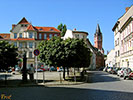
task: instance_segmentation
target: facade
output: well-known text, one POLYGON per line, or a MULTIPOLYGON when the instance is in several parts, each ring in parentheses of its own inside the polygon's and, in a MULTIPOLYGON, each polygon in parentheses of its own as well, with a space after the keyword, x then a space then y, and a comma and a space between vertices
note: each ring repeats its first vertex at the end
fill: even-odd
POLYGON ((106 66, 111 67, 115 67, 115 50, 113 48, 107 55, 106 61, 105 62, 106 66))
MULTIPOLYGON (((25 52, 26 50, 27 61, 27 65, 33 64, 34 66, 35 55, 34 57, 33 51, 36 49, 39 42, 47 40, 53 37, 54 36, 60 36, 60 31, 53 27, 44 27, 34 26, 25 19, 27 18, 22 18, 22 19, 19 23, 15 24, 12 25, 12 29, 9 31, 12 32, 8 35, 10 35, 10 42, 14 44, 17 48, 18 46, 19 54, 19 58, 22 58, 24 50, 25 52)), ((1 33, 0 37, 2 35, 1 33)))
POLYGON ((115 48, 116 57, 115 57, 117 62, 115 63, 120 62, 120 66, 116 66, 119 67, 131 67, 129 68, 133 69, 133 6, 129 7, 127 7, 126 10, 125 14, 121 17, 118 20, 114 26, 112 30, 114 31, 115 44, 115 48), (119 51, 120 52, 116 52, 118 49, 116 48, 118 45, 119 51), (119 56, 119 59, 117 59, 117 56, 119 56), (119 34, 119 36, 115 35, 118 34, 119 34), (116 39, 117 37, 118 39, 118 40, 116 39))

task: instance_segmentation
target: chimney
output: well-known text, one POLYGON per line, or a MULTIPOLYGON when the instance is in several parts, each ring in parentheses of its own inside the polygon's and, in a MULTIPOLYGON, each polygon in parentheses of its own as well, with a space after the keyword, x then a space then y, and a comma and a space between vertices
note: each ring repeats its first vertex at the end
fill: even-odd
POLYGON ((13 24, 12 24, 12 29, 17 25, 13 24))
POLYGON ((127 7, 125 8, 126 12, 128 11, 130 7, 127 7))
POLYGON ((76 28, 72 29, 75 31, 76 31, 76 28))

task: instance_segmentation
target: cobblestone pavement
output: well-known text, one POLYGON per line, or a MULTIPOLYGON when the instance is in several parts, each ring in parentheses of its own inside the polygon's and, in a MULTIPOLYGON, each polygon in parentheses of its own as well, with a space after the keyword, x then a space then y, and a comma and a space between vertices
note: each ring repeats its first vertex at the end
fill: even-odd
POLYGON ((37 87, 20 87, 14 88, 16 87, 10 88, 0 88, 0 95, 2 94, 6 96, 11 96, 11 99, 14 100, 133 100, 133 80, 123 80, 123 78, 120 78, 115 75, 108 74, 104 72, 93 71, 92 74, 91 78, 90 76, 91 83, 87 83, 78 85, 71 85, 55 86, 43 87, 45 86, 37 87))

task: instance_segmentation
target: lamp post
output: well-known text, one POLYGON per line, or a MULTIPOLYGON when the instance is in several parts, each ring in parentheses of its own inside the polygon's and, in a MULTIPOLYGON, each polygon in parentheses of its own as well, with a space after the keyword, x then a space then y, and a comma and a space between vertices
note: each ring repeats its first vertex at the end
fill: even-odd
POLYGON ((23 59, 23 63, 22 74, 22 78, 23 82, 26 82, 27 80, 27 68, 26 67, 27 63, 26 52, 24 51, 23 59))

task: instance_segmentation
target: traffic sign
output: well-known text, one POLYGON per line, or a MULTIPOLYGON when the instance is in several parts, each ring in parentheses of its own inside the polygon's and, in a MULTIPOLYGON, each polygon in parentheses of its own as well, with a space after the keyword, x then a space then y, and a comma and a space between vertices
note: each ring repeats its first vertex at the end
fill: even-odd
POLYGON ((34 55, 37 56, 40 54, 40 51, 37 49, 34 50, 34 55))

